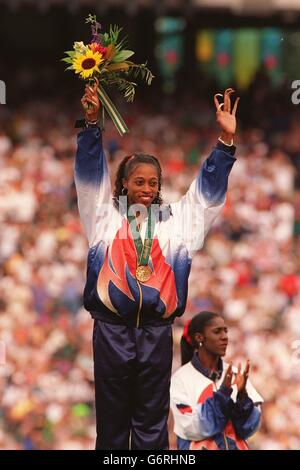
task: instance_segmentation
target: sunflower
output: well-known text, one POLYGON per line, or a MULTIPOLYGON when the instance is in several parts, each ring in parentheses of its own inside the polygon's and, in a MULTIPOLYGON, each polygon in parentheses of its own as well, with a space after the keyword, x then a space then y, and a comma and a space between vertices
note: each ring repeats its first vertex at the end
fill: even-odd
POLYGON ((95 71, 96 72, 101 73, 98 67, 100 63, 104 61, 102 54, 98 52, 94 52, 89 49, 83 54, 76 54, 72 62, 73 68, 76 73, 80 74, 81 78, 85 79, 91 77, 95 71))

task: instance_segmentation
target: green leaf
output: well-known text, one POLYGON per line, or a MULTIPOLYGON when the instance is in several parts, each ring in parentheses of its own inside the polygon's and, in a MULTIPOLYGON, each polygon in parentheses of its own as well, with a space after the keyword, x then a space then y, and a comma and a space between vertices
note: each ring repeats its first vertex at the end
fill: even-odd
POLYGON ((104 46, 108 46, 110 43, 110 39, 108 33, 103 33, 105 34, 100 34, 100 39, 102 43, 104 46))
POLYGON ((122 92, 123 92, 125 98, 128 102, 132 102, 134 100, 135 94, 135 88, 137 85, 136 83, 129 81, 122 77, 120 75, 118 72, 107 72, 109 73, 102 74, 101 82, 107 85, 108 86, 117 86, 118 89, 122 92))
POLYGON ((124 79, 120 78, 116 81, 116 83, 117 87, 122 91, 124 92, 124 96, 125 98, 128 102, 132 102, 134 100, 135 94, 135 88, 137 84, 133 82, 130 82, 124 79))
POLYGON ((119 62, 117 63, 108 65, 107 67, 107 71, 109 72, 116 71, 127 71, 129 69, 129 65, 125 62, 119 62))
POLYGON ((147 85, 151 85, 154 76, 150 70, 146 65, 146 63, 144 64, 134 64, 133 62, 129 62, 130 68, 128 72, 129 76, 131 73, 136 79, 139 76, 145 81, 147 85))
POLYGON ((120 50, 124 49, 127 44, 128 40, 127 41, 127 36, 125 36, 117 45, 116 43, 116 47, 117 51, 122 51, 120 50))
POLYGON ((70 58, 69 57, 65 58, 62 58, 61 61, 63 61, 67 63, 71 63, 74 61, 70 58))
POLYGON ((122 62, 126 60, 133 55, 134 55, 134 52, 129 50, 123 50, 119 52, 117 52, 112 61, 114 63, 118 62, 122 62))
POLYGON ((76 51, 72 50, 68 51, 65 51, 65 55, 66 54, 70 56, 74 56, 76 53, 76 51))
POLYGON ((121 28, 116 25, 110 25, 109 33, 109 37, 110 37, 112 43, 116 45, 120 32, 123 30, 122 26, 121 28))

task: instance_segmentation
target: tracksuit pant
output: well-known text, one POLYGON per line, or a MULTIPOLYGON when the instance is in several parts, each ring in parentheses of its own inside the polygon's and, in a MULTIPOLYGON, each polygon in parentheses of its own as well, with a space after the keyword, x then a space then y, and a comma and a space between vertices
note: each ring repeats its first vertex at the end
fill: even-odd
POLYGON ((170 323, 157 326, 147 325, 138 327, 108 323, 95 319, 93 337, 95 389, 97 432, 96 449, 116 450, 131 449, 168 449, 168 435, 167 422, 169 410, 169 393, 172 359, 172 327, 170 323))

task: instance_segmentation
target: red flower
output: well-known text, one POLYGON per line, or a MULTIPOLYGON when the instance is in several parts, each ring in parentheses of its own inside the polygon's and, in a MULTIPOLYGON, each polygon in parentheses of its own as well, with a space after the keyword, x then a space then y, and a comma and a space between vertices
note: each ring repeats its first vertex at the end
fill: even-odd
POLYGON ((95 52, 99 52, 104 57, 106 55, 107 49, 108 48, 104 47, 100 44, 94 42, 89 45, 89 47, 95 54, 95 52))

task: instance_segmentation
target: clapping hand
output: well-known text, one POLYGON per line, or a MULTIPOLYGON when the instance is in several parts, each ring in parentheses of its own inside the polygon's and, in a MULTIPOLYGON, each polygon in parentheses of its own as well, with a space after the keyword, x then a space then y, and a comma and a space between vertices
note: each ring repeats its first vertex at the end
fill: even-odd
POLYGON ((233 374, 232 369, 232 362, 230 362, 228 369, 227 369, 223 380, 222 385, 228 388, 231 388, 232 378, 233 374))
POLYGON ((248 359, 245 368, 243 372, 241 370, 241 363, 238 364, 238 371, 236 375, 235 381, 237 386, 238 392, 238 394, 243 395, 247 394, 246 390, 246 386, 249 374, 250 366, 250 362, 248 359))

